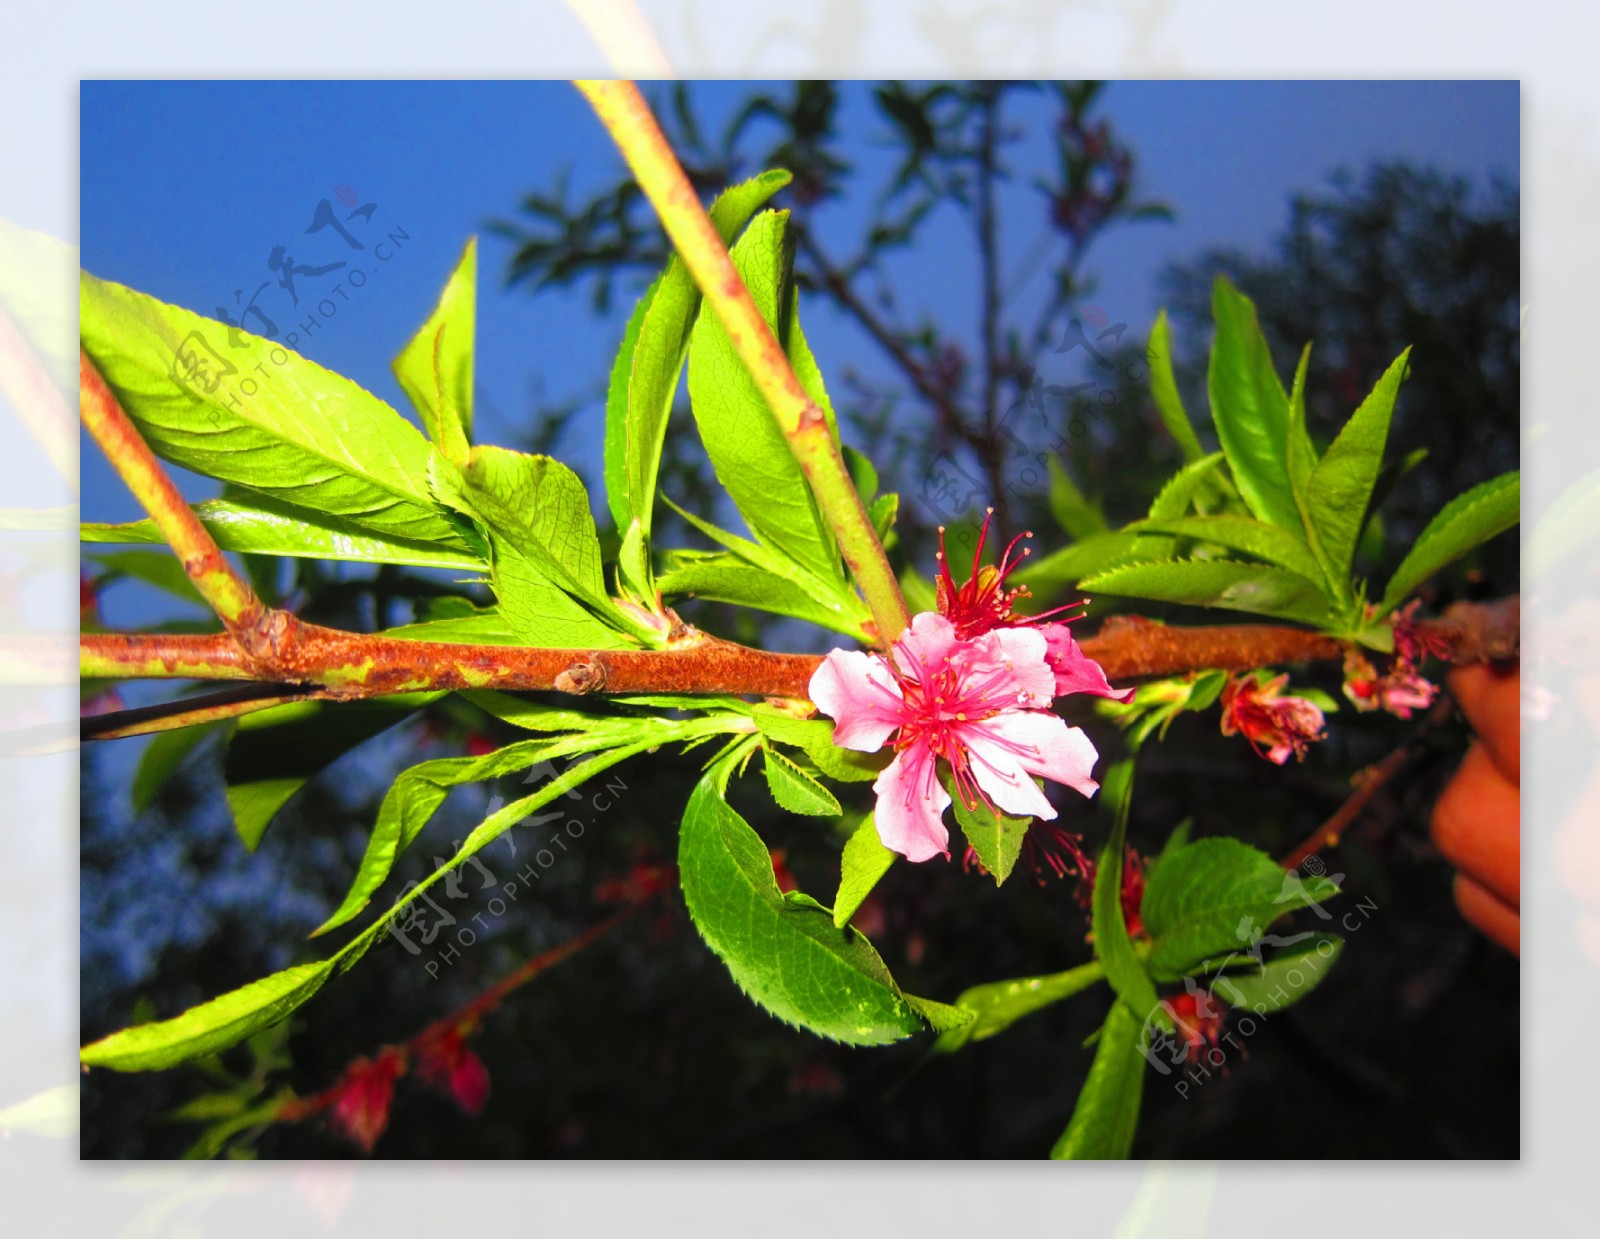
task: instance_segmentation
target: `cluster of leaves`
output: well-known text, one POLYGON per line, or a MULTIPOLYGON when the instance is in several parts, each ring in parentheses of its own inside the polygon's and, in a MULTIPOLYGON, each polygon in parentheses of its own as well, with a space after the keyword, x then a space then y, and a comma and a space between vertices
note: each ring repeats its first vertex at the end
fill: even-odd
POLYGON ((1163 421, 1189 462, 1157 494, 1145 518, 1113 532, 1061 469, 1054 477, 1056 502, 1080 540, 1027 568, 1020 578, 1051 593, 1072 582, 1091 592, 1233 610, 1304 624, 1385 652, 1393 649, 1392 629, 1381 622, 1432 575, 1519 520, 1520 482, 1514 471, 1480 484, 1447 504, 1423 529, 1377 599, 1369 603, 1366 583, 1352 576, 1355 553, 1373 516, 1405 464, 1384 464, 1390 425, 1410 351, 1395 359, 1323 453, 1319 453, 1305 426, 1305 380, 1312 346, 1303 348, 1292 385, 1286 392, 1250 300, 1220 276, 1212 287, 1215 331, 1207 377, 1210 411, 1221 452, 1205 454, 1178 393, 1165 314, 1155 324, 1148 347, 1152 391, 1163 421))
MULTIPOLYGON (((166 459, 224 482, 225 496, 197 509, 224 548, 253 555, 310 557, 469 573, 489 584, 492 606, 450 593, 391 636, 577 649, 667 648, 675 629, 663 599, 693 593, 864 638, 868 616, 794 456, 679 260, 671 257, 630 318, 606 402, 605 499, 621 539, 614 565, 606 565, 583 483, 559 460, 471 442, 475 250, 469 245, 432 315, 394 363, 429 437, 353 383, 245 333, 235 358, 218 324, 84 274, 83 344, 151 446, 166 459), (694 420, 716 475, 750 532, 749 539, 681 513, 721 550, 658 549, 654 537, 660 457, 684 367, 694 420), (173 383, 172 357, 205 349, 236 364, 213 382, 173 383)), ((752 1000, 784 1021, 844 1044, 879 1045, 932 1029, 946 1052, 994 1035, 1028 1013, 1106 979, 1115 995, 1083 1096, 1055 1152, 1072 1157, 1122 1156, 1132 1142, 1142 1061, 1172 1021, 1156 987, 1216 972, 1260 1011, 1283 963, 1245 954, 1240 924, 1259 928, 1335 893, 1327 881, 1291 889, 1273 860, 1239 841, 1174 839, 1151 867, 1132 935, 1122 891, 1124 836, 1132 790, 1132 760, 1115 765, 1103 781, 1116 824, 1100 857, 1093 897, 1094 961, 1063 974, 984 984, 946 1005, 904 991, 852 918, 893 864, 867 817, 856 821, 827 784, 871 781, 885 760, 836 749, 830 723, 738 698, 636 697, 578 709, 484 691, 463 695, 476 706, 533 736, 482 755, 427 761, 404 772, 387 793, 349 891, 317 931, 338 931, 366 910, 451 790, 561 759, 571 764, 557 778, 490 814, 443 863, 329 957, 296 965, 176 1016, 118 1032, 83 1049, 84 1063, 130 1071, 162 1068, 222 1050, 283 1020, 402 920, 418 898, 535 810, 620 761, 659 746, 719 743, 683 814, 677 857, 685 901, 701 935, 752 1000), (833 907, 778 885, 768 847, 728 801, 729 784, 758 751, 772 799, 787 812, 839 819, 847 834, 833 907)), ((1209 401, 1222 452, 1205 456, 1175 390, 1164 318, 1149 344, 1155 400, 1188 462, 1161 491, 1146 518, 1118 531, 1098 530, 1032 569, 1035 581, 1075 580, 1108 594, 1271 615, 1382 648, 1389 630, 1379 623, 1428 574, 1516 520, 1516 478, 1495 479, 1444 507, 1372 606, 1350 572, 1354 550, 1383 481, 1386 435, 1407 358, 1400 356, 1323 453, 1305 431, 1305 357, 1286 392, 1247 298, 1218 281, 1209 401)), ((230 796, 242 837, 254 847, 277 811, 319 765, 434 699, 424 691, 362 708, 302 704, 259 713, 229 737, 230 796)), ((790 176, 770 171, 725 191, 710 214, 802 383, 839 435, 818 366, 800 330, 793 221, 763 206, 790 176)), ((958 808, 957 818, 975 855, 999 884, 1014 871, 1029 824, 958 808)), ((899 507, 863 456, 851 467, 880 535, 890 540, 899 507)), ((158 542, 151 523, 83 527, 92 542, 158 542)), ((1216 678, 1184 699, 1189 710, 1210 705, 1216 678)))
MULTIPOLYGON (((858 329, 897 380, 887 386, 850 374, 850 419, 858 423, 882 472, 897 477, 924 476, 942 453, 955 453, 969 470, 987 478, 1001 533, 1019 500, 999 484, 1003 462, 1012 457, 1018 428, 1006 422, 1077 306, 1093 290, 1082 266, 1095 240, 1118 225, 1171 218, 1167 206, 1139 196, 1134 155, 1098 111, 1103 83, 953 82, 877 84, 855 113, 834 83, 803 81, 789 93, 757 92, 737 107, 719 134, 709 134, 706 91, 676 84, 657 107, 660 120, 697 188, 720 189, 759 168, 784 168, 793 178, 780 200, 791 209, 794 282, 827 301, 858 329), (951 223, 970 234, 977 263, 967 288, 955 291, 966 271, 945 271, 943 292, 935 304, 907 305, 901 256, 917 252, 951 223), (1032 123, 1049 131, 1056 155, 1055 175, 1031 177, 1024 193, 1002 193, 1018 177, 1010 156, 1032 123), (860 220, 847 244, 824 239, 818 218, 829 203, 848 198, 860 220), (892 152, 866 202, 857 187, 868 170, 858 166, 851 136, 892 152), (1027 260, 1008 276, 1000 262, 1012 227, 1029 228, 1027 260), (948 314, 950 303, 972 305, 975 321, 963 326, 948 314), (849 134, 846 121, 861 124, 861 134, 849 134), (908 395, 916 418, 904 418, 908 395)), ((591 285, 597 306, 608 305, 620 273, 657 270, 667 257, 634 184, 625 179, 579 202, 569 202, 564 184, 526 197, 521 218, 494 225, 517 244, 508 279, 531 287, 591 285)), ((900 514, 900 535, 919 550, 930 548, 934 521, 909 504, 900 514)), ((695 465, 669 440, 663 467, 694 497, 695 465)))

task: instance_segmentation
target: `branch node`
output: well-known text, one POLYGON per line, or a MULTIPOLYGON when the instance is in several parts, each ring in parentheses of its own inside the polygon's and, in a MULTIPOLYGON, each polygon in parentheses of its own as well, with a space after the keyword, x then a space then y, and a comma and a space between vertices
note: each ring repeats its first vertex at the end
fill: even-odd
POLYGON ((595 657, 574 663, 558 673, 554 679, 554 688, 565 693, 580 695, 603 691, 607 678, 606 666, 595 657))

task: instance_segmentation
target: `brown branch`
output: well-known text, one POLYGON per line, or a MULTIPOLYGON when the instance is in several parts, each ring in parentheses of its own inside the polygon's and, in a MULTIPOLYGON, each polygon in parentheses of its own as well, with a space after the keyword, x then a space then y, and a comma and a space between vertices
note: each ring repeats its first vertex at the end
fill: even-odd
MULTIPOLYGON (((266 696, 300 685, 303 696, 351 699, 430 689, 558 690, 567 693, 749 695, 804 699, 821 656, 758 651, 691 630, 679 644, 664 651, 572 650, 425 642, 347 633, 302 622, 286 612, 271 612, 265 627, 267 655, 249 656, 230 635, 86 634, 80 639, 83 676, 213 679, 267 682, 266 696)), ((1117 618, 1080 644, 1115 683, 1214 669, 1241 671, 1262 667, 1343 659, 1348 647, 1336 638, 1301 629, 1262 625, 1179 628, 1134 618, 1117 618)), ((1518 599, 1491 604, 1459 604, 1439 620, 1419 622, 1417 632, 1442 659, 1459 664, 1517 648, 1518 599)))
POLYGON ((153 519, 196 588, 246 650, 258 650, 259 628, 267 617, 267 610, 250 586, 232 567, 207 529, 191 509, 115 397, 86 351, 80 347, 80 413, 82 422, 130 490, 153 519))
POLYGON ((318 687, 330 698, 350 699, 429 689, 558 690, 571 693, 748 694, 803 698, 818 656, 762 652, 692 631, 680 644, 663 651, 580 650, 455 644, 346 633, 303 622, 284 612, 273 612, 270 618, 270 658, 251 659, 229 635, 85 634, 81 639, 84 676, 263 680, 318 687))
POLYGON ((1305 840, 1281 861, 1285 870, 1297 869, 1310 857, 1325 849, 1338 847, 1343 835, 1357 819, 1374 797, 1418 755, 1423 739, 1434 729, 1450 718, 1455 704, 1448 694, 1441 693, 1440 697, 1405 742, 1379 762, 1365 768, 1352 777, 1354 791, 1336 811, 1305 840))
POLYGON ((1154 678, 1210 669, 1241 671, 1278 665, 1343 659, 1347 644, 1331 637, 1304 629, 1262 625, 1172 627, 1136 617, 1116 617, 1106 623, 1098 634, 1081 640, 1083 652, 1098 663, 1112 681, 1154 678))

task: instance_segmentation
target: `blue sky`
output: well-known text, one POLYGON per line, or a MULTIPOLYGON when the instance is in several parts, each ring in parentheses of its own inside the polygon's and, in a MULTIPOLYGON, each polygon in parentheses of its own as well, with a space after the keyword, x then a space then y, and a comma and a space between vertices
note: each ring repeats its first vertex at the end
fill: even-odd
MULTIPOLYGON (((348 224, 356 237, 404 234, 365 284, 302 337, 300 350, 408 412, 388 362, 427 315, 467 236, 513 214, 519 197, 568 171, 575 197, 618 176, 621 160, 575 91, 563 82, 107 82, 83 82, 81 93, 81 238, 83 266, 94 273, 210 315, 272 280, 258 302, 287 332, 344 272, 296 280, 303 306, 296 312, 267 262, 279 244, 303 267, 356 258, 331 230, 304 235, 318 201, 345 194, 356 204, 376 204, 370 218, 348 224)), ((1519 176, 1519 88, 1516 82, 1134 82, 1111 84, 1097 107, 1138 156, 1139 193, 1171 204, 1177 223, 1135 225, 1108 234, 1087 264, 1100 285, 1094 299, 1141 336, 1157 309, 1155 277, 1165 264, 1220 244, 1262 250, 1284 223, 1290 193, 1318 188, 1335 167, 1401 157, 1478 179, 1519 176)), ((632 297, 619 297, 610 320, 592 315, 586 293, 504 288, 511 243, 485 234, 480 243, 478 389, 480 439, 508 443, 530 410, 536 383, 548 398, 585 401, 559 451, 593 479, 598 477, 602 389, 632 297)), ((952 221, 935 223, 926 252, 902 255, 894 267, 909 320, 923 307, 942 318, 976 318, 969 242, 952 221)), ((1021 265, 1044 230, 1029 177, 1054 163, 1042 125, 1011 151, 1019 187, 1003 202, 1007 257, 1021 265)), ((808 335, 830 382, 847 365, 882 375, 854 328, 818 305, 806 310, 808 335)), ((886 128, 871 109, 867 85, 845 85, 841 123, 848 155, 865 168, 883 166, 886 128)), ((83 464, 85 517, 124 520, 141 514, 90 445, 83 464)), ((818 227, 842 242, 860 222, 860 200, 828 205, 818 227)), ((748 87, 733 82, 704 88, 713 133, 748 87)), ((213 492, 186 483, 197 499, 213 492)))

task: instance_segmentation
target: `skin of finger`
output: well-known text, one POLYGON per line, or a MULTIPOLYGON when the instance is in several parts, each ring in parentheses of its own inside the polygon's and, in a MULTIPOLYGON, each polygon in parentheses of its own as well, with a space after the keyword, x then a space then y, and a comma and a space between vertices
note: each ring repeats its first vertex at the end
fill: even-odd
POLYGON ((1519 664, 1503 665, 1472 665, 1456 669, 1447 677, 1450 691, 1494 763, 1514 786, 1520 786, 1521 710, 1519 664))
POLYGON ((1520 906, 1520 793, 1493 762, 1482 743, 1474 742, 1458 771, 1439 798, 1432 818, 1432 837, 1441 854, 1454 865, 1514 908, 1520 906))
POLYGON ((1454 893, 1457 906, 1465 920, 1484 934, 1516 955, 1520 955, 1520 914, 1465 874, 1458 874, 1455 881, 1454 893))

